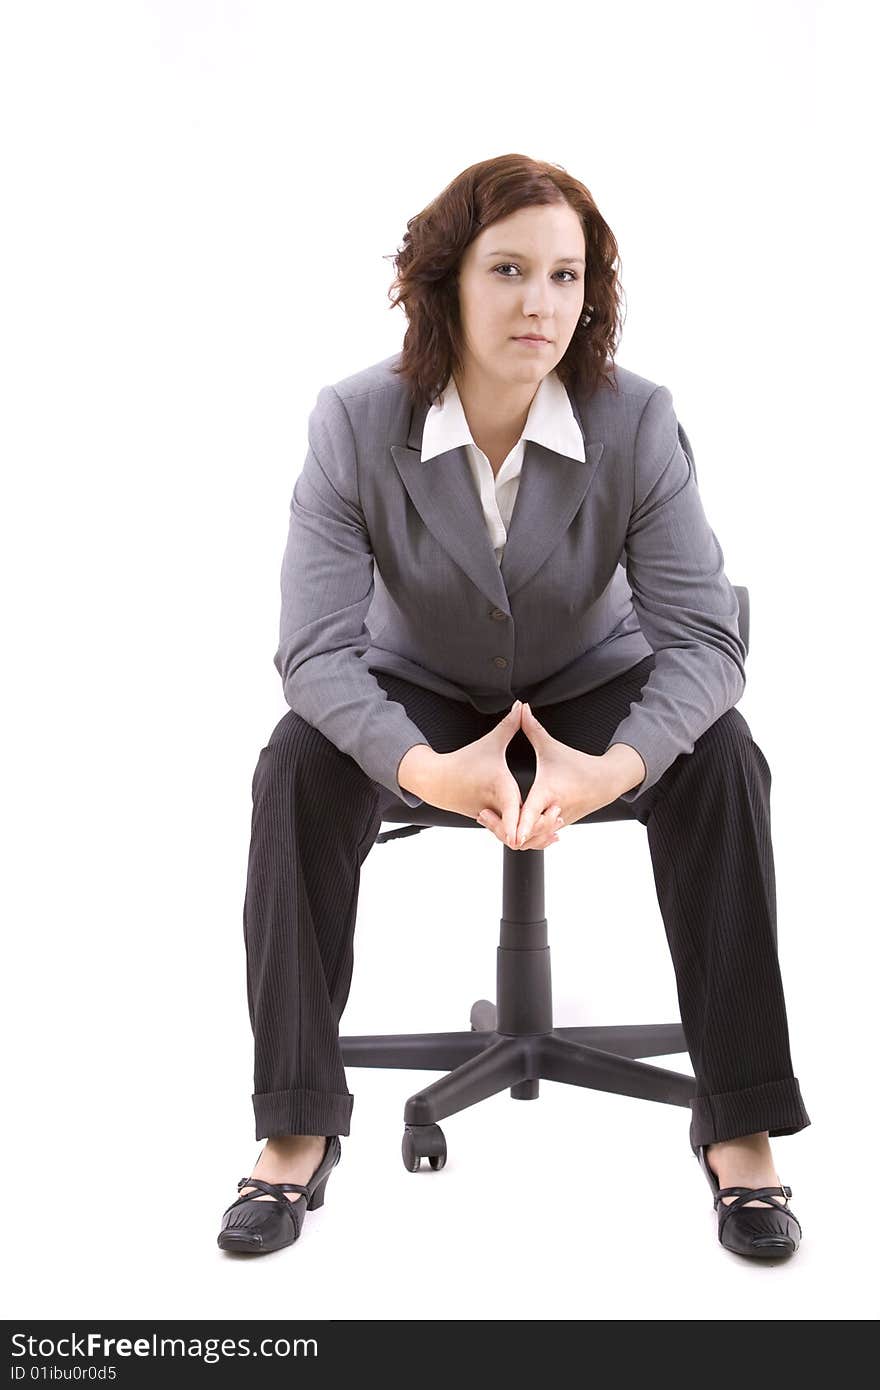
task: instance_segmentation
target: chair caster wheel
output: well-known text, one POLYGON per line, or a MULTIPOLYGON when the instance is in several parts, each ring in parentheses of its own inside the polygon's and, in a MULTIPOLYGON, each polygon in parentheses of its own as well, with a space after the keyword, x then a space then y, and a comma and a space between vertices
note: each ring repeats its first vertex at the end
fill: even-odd
POLYGON ((471 1031, 491 1032, 495 1030, 497 1021, 497 1006, 491 1001, 483 999, 475 1002, 470 1012, 470 1025, 471 1031))
POLYGON ((440 1170, 446 1163, 447 1153, 445 1137, 440 1127, 434 1123, 426 1125, 406 1125, 401 1147, 404 1166, 411 1172, 418 1172, 422 1157, 428 1157, 431 1169, 440 1170))

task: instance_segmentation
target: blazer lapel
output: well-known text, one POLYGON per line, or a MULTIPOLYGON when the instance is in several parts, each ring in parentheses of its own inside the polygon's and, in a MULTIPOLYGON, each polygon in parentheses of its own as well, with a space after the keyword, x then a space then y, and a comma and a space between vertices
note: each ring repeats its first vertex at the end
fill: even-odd
MULTIPOLYGON (((565 533, 588 492, 604 448, 603 442, 585 443, 585 462, 559 453, 533 440, 527 439, 519 485, 500 568, 496 559, 464 445, 459 445, 423 463, 420 449, 427 406, 421 401, 413 407, 406 446, 391 444, 391 453, 410 498, 424 522, 452 558, 499 609, 510 613, 509 597, 536 573, 565 533)), ((583 420, 573 395, 569 392, 574 413, 583 434, 583 420)))
POLYGON ((585 461, 561 454, 533 440, 527 440, 519 486, 501 562, 500 571, 509 595, 531 579, 562 539, 587 494, 604 448, 602 441, 585 445, 585 461))

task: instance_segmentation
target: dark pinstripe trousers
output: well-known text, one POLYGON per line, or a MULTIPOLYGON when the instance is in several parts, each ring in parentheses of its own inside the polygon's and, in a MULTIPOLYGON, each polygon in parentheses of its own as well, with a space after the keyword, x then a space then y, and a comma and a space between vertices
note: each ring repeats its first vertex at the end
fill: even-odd
MULTIPOLYGON (((629 809, 646 828, 659 905, 675 971, 681 1020, 697 1086, 691 1103, 690 1144, 695 1145, 766 1131, 772 1136, 795 1133, 810 1124, 792 1067, 783 989, 777 952, 775 881, 770 826, 770 769, 743 716, 733 707, 717 720, 629 809)), ((360 873, 392 796, 316 729, 289 709, 260 753, 252 782, 253 812, 244 909, 248 1004, 255 1045, 254 1106, 257 1139, 290 1133, 347 1135, 353 1106, 338 1041, 340 1020, 350 991, 360 873)), ((655 660, 653 655, 600 687, 567 701, 533 708, 552 736, 589 755, 600 755, 641 691, 655 660)), ((436 752, 450 752, 488 733, 502 718, 417 686, 397 676, 376 672, 387 697, 400 703, 436 752)))

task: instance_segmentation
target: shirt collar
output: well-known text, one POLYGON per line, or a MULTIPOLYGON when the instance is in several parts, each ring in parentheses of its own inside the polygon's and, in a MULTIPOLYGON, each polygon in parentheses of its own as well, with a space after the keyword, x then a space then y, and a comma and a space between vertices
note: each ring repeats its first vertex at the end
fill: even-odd
MULTIPOLYGON (((585 462, 584 438, 571 406, 567 390, 556 372, 552 370, 542 380, 532 401, 521 438, 533 440, 563 455, 585 462)), ((457 446, 470 444, 475 446, 453 375, 450 376, 439 401, 433 403, 426 414, 422 435, 421 460, 425 461, 457 446)))

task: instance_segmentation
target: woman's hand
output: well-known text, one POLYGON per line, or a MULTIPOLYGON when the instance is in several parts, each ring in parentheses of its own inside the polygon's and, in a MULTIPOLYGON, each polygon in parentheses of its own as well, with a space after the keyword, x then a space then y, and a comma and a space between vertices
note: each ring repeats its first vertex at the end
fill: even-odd
POLYGON ((462 748, 440 755, 436 770, 431 776, 430 785, 419 792, 432 804, 476 820, 482 808, 490 807, 493 818, 492 829, 499 839, 513 847, 521 809, 520 789, 506 761, 505 750, 520 727, 521 702, 517 701, 505 717, 487 734, 462 748))
MULTIPOLYGON (((526 705, 522 706, 521 726, 536 751, 536 774, 528 795, 520 810, 514 847, 522 849, 543 849, 558 838, 556 833, 562 826, 571 824, 614 800, 619 793, 610 776, 607 762, 602 758, 583 753, 553 738, 526 705)), ((491 807, 483 807, 478 819, 497 834, 499 821, 491 807)))

